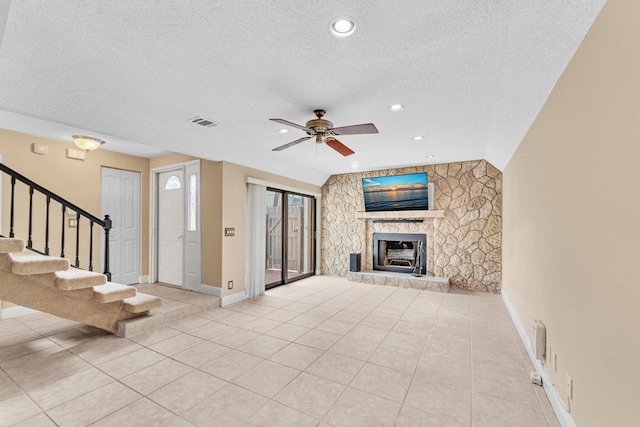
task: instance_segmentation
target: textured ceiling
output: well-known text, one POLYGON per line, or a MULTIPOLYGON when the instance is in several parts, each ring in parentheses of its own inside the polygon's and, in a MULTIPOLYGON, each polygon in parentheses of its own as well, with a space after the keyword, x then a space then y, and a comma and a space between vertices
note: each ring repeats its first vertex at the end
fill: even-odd
POLYGON ((365 0, 295 2, 291 1, 133 0, 12 0, 0 52, 0 126, 70 141, 71 133, 82 132, 106 138, 105 148, 149 157, 170 150, 213 160, 226 160, 320 185, 333 173, 485 158, 499 169, 504 168, 606 0, 409 0, 397 2, 365 0), (282 126, 267 119, 282 118, 302 125, 312 117, 315 108, 323 108, 335 126, 374 122, 381 133, 374 135, 353 135, 338 138, 357 153, 347 158, 310 140, 279 153, 271 149, 306 135, 293 127, 287 135, 276 133, 282 126), (343 39, 331 36, 329 26, 335 16, 353 16, 359 25, 355 34, 343 39), (205 129, 187 120, 200 114, 222 125, 205 129), (407 106, 401 113, 390 113, 386 106, 397 103, 407 106), (412 141, 417 134, 426 137, 421 141, 412 141))

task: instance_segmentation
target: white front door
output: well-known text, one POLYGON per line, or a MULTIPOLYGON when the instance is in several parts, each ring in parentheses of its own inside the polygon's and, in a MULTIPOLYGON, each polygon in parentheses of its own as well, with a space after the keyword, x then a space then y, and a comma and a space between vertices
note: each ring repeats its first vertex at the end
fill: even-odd
MULTIPOLYGON (((138 284, 140 279, 140 173, 103 167, 102 171, 101 198, 101 208, 102 216, 109 215, 112 222, 109 238, 109 251, 110 257, 109 270, 112 274, 111 281, 115 283, 128 284, 138 284)), ((101 265, 104 272, 104 256, 102 256, 101 265)))
POLYGON ((183 287, 183 249, 185 228, 184 223, 184 212, 185 208, 184 197, 184 175, 182 169, 158 174, 158 281, 183 287))

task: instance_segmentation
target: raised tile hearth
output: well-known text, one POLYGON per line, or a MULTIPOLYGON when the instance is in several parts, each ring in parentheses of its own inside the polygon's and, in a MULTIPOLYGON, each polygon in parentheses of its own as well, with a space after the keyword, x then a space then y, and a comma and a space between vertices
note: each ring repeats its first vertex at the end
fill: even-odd
POLYGON ((424 276, 416 277, 409 274, 384 271, 362 271, 360 272, 347 272, 347 279, 353 282, 411 289, 432 291, 446 293, 450 292, 450 283, 449 278, 429 276, 424 276))

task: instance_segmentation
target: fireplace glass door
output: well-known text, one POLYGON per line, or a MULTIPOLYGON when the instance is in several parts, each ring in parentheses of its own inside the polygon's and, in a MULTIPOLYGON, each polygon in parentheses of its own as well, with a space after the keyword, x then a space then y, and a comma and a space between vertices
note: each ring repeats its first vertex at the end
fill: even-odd
POLYGON ((373 233, 373 246, 374 257, 373 264, 374 270, 383 270, 396 272, 409 273, 416 275, 422 275, 426 274, 426 235, 417 233, 373 233))

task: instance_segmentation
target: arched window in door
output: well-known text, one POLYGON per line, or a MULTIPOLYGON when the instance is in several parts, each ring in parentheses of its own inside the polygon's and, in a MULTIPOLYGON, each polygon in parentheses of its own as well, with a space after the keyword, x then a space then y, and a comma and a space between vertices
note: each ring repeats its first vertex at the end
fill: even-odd
POLYGON ((182 188, 180 179, 175 175, 171 175, 167 180, 164 187, 164 190, 169 190, 178 189, 182 188))

